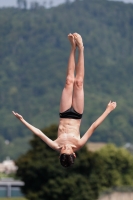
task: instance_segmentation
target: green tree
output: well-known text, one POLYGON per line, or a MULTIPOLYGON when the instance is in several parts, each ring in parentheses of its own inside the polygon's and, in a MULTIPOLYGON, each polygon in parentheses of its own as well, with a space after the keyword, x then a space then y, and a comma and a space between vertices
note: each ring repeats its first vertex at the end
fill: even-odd
MULTIPOLYGON (((103 161, 104 161, 104 177, 107 177, 105 183, 101 185, 103 185, 103 187, 108 187, 125 186, 133 186, 133 172, 132 174, 133 166, 133 157, 126 149, 122 148, 118 148, 114 145, 108 144, 110 145, 107 145, 98 152, 98 153, 103 161)), ((101 180, 102 182, 102 179, 101 180)))
MULTIPOLYGON (((64 199, 72 200, 73 198, 78 200, 83 199, 87 200, 89 195, 89 200, 93 200, 97 197, 98 191, 97 193, 93 191, 91 185, 89 184, 89 180, 87 176, 89 167, 88 157, 93 154, 89 154, 86 148, 81 149, 81 154, 77 155, 78 158, 73 167, 68 169, 64 169, 59 162, 59 155, 48 147, 38 137, 34 136, 30 143, 32 148, 24 155, 19 158, 16 162, 18 167, 17 176, 25 182, 25 186, 23 187, 23 191, 27 198, 34 200, 39 199, 37 200, 47 199, 45 200, 51 199, 55 200, 59 199, 66 200, 64 199), (87 173, 84 172, 87 171, 87 173)), ((55 139, 57 132, 57 125, 53 125, 43 130, 51 139, 55 139)))
POLYGON ((4 138, 1 136, 0 137, 0 153, 1 151, 0 156, 0 161, 6 160, 4 159, 9 155, 5 154, 7 153, 6 150, 5 146, 6 147, 4 138))
MULTIPOLYGON (((51 199, 55 200, 59 199, 66 200, 64 199, 71 200, 73 199, 78 200, 82 199, 89 200, 93 200, 97 199, 101 191, 117 186, 122 186, 133 185, 133 157, 129 152, 124 149, 118 148, 112 145, 108 145, 104 148, 98 152, 92 152, 88 151, 86 147, 77 152, 77 157, 74 166, 70 168, 66 169, 61 166, 59 162, 59 155, 51 149, 42 141, 38 137, 34 136, 30 143, 31 145, 31 149, 17 160, 16 163, 18 167, 17 176, 26 183, 22 190, 28 199, 36 200, 36 199, 40 200, 44 199, 48 200, 51 199)), ((58 128, 56 125, 52 125, 49 127, 44 129, 45 134, 53 140, 56 138, 58 128)))

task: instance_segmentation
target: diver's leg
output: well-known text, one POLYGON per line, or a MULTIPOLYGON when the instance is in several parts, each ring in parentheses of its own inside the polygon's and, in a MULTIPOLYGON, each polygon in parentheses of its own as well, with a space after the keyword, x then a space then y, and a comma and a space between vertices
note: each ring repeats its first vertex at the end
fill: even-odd
POLYGON ((82 38, 79 34, 75 33, 73 34, 76 42, 76 44, 78 47, 78 61, 76 67, 76 75, 74 84, 73 93, 73 100, 72 105, 73 107, 77 112, 81 114, 83 113, 84 105, 84 90, 83 86, 84 82, 84 48, 82 38))
POLYGON ((72 105, 72 100, 73 90, 74 78, 75 62, 75 56, 76 44, 74 38, 74 37, 71 33, 70 35, 69 33, 68 38, 71 44, 71 50, 68 62, 67 72, 65 85, 62 93, 60 104, 60 113, 65 111, 71 107, 72 105))

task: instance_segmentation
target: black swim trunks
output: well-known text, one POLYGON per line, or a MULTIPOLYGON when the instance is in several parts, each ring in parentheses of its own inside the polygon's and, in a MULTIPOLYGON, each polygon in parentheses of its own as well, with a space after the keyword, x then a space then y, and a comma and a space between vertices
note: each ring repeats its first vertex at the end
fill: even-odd
POLYGON ((82 118, 82 114, 79 114, 79 113, 75 111, 73 107, 72 107, 67 110, 61 113, 59 113, 60 118, 66 118, 77 119, 81 119, 82 118))

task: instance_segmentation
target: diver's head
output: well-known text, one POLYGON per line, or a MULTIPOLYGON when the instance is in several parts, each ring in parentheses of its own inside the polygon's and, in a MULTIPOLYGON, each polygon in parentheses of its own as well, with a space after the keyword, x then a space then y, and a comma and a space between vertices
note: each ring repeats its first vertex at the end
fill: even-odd
POLYGON ((74 164, 74 159, 75 161, 76 156, 71 146, 72 145, 65 145, 61 148, 60 155, 60 162, 63 167, 69 167, 74 164))
POLYGON ((60 162, 63 167, 69 167, 74 164, 74 161, 76 156, 73 154, 75 153, 69 154, 62 153, 60 156, 60 162))

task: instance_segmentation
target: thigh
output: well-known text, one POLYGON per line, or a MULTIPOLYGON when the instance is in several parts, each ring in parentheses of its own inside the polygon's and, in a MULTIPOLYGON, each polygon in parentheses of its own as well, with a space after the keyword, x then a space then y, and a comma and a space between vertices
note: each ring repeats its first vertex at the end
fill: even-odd
POLYGON ((83 113, 84 107, 84 91, 83 87, 79 88, 81 89, 74 87, 73 96, 72 105, 75 110, 76 111, 81 114, 83 113))
POLYGON ((70 86, 65 86, 62 92, 60 103, 60 113, 64 112, 65 111, 71 107, 72 105, 72 100, 73 86, 72 85, 70 86))

